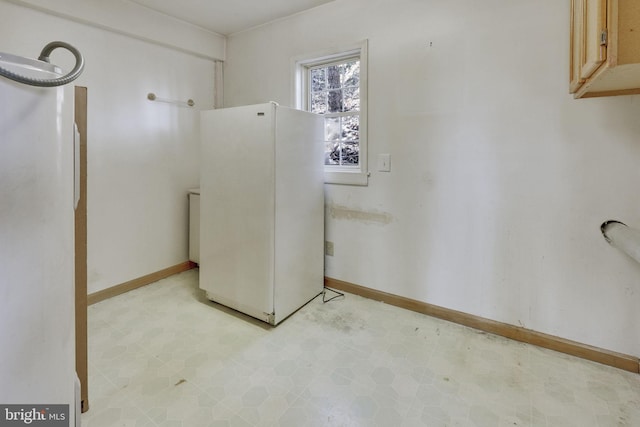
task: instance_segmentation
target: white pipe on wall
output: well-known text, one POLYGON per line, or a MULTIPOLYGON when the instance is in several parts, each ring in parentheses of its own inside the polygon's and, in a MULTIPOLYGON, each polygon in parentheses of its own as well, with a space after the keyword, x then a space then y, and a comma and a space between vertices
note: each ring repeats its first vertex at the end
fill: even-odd
POLYGON ((640 231, 629 227, 625 224, 621 222, 613 220, 605 221, 601 226, 601 231, 606 240, 613 246, 617 248, 635 260, 640 263, 640 231))

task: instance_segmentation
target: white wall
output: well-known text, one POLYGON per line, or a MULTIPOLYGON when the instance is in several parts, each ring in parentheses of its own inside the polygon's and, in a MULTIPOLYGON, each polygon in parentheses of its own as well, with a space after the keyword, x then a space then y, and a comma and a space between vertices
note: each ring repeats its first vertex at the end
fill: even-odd
POLYGON ((606 244, 598 228, 605 219, 618 219, 640 229, 637 188, 640 177, 640 97, 632 96, 574 101, 568 93, 568 2, 554 0, 532 1, 339 0, 291 18, 229 37, 225 70, 225 106, 234 106, 275 100, 283 105, 292 105, 292 57, 369 38, 369 148, 371 176, 368 187, 327 185, 327 239, 335 243, 335 256, 326 258, 326 276, 628 354, 640 355, 640 266, 606 244), (376 156, 381 153, 391 153, 391 173, 376 172, 376 156), (371 222, 339 214, 346 209, 364 212, 360 219, 373 212, 371 222))
POLYGON ((225 37, 221 35, 165 15, 128 0, 1 0, 21 5, 75 21, 154 43, 166 46, 209 59, 224 59, 225 37))
MULTIPOLYGON (((43 13, 8 2, 0 1, 0 51, 36 58, 42 47, 51 40, 65 40, 80 49, 86 60, 86 71, 74 84, 88 87, 88 258, 89 294, 188 260, 188 218, 187 189, 199 185, 199 110, 212 108, 214 100, 214 61, 181 51, 43 13), (194 99, 197 109, 192 109, 149 101, 145 98, 150 91, 160 97, 183 100, 194 99)), ((71 67, 71 56, 62 50, 55 50, 51 56, 52 62, 71 67)), ((148 22, 148 17, 141 14, 137 19, 148 22)))

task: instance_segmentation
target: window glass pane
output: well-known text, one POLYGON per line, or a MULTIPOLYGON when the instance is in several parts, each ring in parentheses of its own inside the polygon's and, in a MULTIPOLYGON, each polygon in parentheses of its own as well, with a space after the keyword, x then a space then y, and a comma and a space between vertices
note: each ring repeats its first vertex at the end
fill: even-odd
POLYGON ((345 141, 342 145, 341 149, 342 159, 341 164, 347 166, 357 166, 359 162, 359 145, 358 141, 345 141))
POLYGON ((325 144, 325 165, 340 165, 340 142, 328 141, 325 144))
POLYGON ((343 90, 343 111, 347 112, 354 111, 358 111, 360 107, 359 88, 355 87, 356 88, 347 88, 343 90))
POLYGON ((352 141, 359 140, 359 116, 348 116, 342 117, 342 130, 341 132, 343 140, 348 140, 352 141))
POLYGON ((321 91, 326 90, 326 69, 324 68, 311 69, 311 92, 317 92, 321 91))
POLYGON ((341 87, 341 79, 340 66, 338 65, 327 66, 326 71, 328 89, 337 89, 341 87))
POLYGON ((343 103, 342 90, 330 90, 328 93, 328 112, 332 113, 335 112, 339 112, 343 111, 343 103))
POLYGON ((360 75, 359 74, 360 68, 360 64, 359 60, 354 60, 346 63, 341 66, 341 76, 342 86, 347 87, 355 87, 359 86, 360 75))
POLYGON ((333 117, 331 118, 325 118, 325 141, 335 141, 341 139, 341 134, 340 117, 333 117))
POLYGON ((311 109, 310 107, 311 112, 318 114, 323 114, 327 112, 327 92, 320 92, 318 93, 313 93, 311 96, 311 109))

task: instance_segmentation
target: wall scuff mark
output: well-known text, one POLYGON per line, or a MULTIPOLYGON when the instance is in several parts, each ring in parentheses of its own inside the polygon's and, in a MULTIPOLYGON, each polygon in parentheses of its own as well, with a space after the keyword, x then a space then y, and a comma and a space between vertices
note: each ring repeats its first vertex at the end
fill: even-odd
POLYGON ((381 212, 374 210, 367 211, 338 205, 330 204, 326 206, 327 213, 326 211, 327 216, 333 219, 355 221, 367 224, 374 224, 387 225, 393 221, 393 216, 386 212, 381 212))

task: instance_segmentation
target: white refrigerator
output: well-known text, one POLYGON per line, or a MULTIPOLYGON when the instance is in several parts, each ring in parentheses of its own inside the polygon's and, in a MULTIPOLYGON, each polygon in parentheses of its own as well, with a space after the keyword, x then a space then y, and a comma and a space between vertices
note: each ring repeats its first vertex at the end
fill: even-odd
POLYGON ((323 123, 321 116, 269 103, 201 112, 200 265, 200 285, 209 299, 271 324, 276 325, 323 291, 324 282, 324 224, 323 123))
MULTIPOLYGON (((35 87, 11 80, 0 76, 0 349, 0 403, 26 405, 69 405, 69 420, 72 425, 76 406, 74 255, 74 168, 73 87, 67 84, 56 87, 35 87)), ((46 62, 0 53, 0 73, 13 73, 54 83, 63 76, 58 68, 46 62)))

